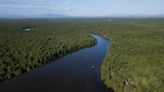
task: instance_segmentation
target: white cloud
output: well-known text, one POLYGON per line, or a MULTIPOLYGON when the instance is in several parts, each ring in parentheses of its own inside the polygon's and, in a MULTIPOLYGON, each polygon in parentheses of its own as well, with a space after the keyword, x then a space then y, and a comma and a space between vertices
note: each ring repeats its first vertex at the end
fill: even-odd
POLYGON ((64 10, 67 11, 71 11, 71 6, 70 2, 64 2, 64 10))

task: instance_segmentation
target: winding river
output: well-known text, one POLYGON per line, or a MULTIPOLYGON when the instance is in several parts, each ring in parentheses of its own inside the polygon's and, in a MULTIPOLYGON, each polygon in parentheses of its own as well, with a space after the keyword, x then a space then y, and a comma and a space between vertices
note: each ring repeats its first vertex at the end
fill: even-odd
POLYGON ((100 67, 102 63, 110 45, 110 44, 109 40, 102 37, 96 34, 92 34, 93 37, 97 40, 97 44, 95 46, 88 48, 82 49, 78 51, 71 54, 69 54, 51 63, 27 73, 19 77, 16 77, 10 80, 4 81, 0 83, 0 92, 113 92, 112 89, 109 89, 104 86, 100 79, 100 67))

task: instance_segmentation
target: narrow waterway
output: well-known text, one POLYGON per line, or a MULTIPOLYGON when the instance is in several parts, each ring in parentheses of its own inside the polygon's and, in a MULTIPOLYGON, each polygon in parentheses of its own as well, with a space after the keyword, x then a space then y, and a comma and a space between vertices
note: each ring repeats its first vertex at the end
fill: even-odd
POLYGON ((110 43, 108 39, 102 37, 96 34, 92 34, 93 37, 97 40, 97 44, 95 46, 88 48, 82 49, 78 51, 71 54, 69 54, 51 63, 27 73, 19 77, 16 77, 10 80, 4 81, 0 83, 0 92, 113 92, 112 89, 109 89, 104 86, 100 79, 100 67, 108 50, 109 46, 110 48, 110 43))

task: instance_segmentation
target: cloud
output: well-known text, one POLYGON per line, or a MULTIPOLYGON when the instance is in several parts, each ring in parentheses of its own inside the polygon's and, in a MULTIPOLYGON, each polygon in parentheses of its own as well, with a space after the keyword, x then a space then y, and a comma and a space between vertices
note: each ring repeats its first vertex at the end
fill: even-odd
POLYGON ((29 5, 0 5, 0 9, 9 9, 7 10, 12 9, 19 9, 17 10, 23 9, 21 10, 26 9, 34 9, 32 10, 41 9, 54 10, 59 10, 59 9, 55 7, 43 6, 29 5))
POLYGON ((6 11, 17 12, 21 13, 26 11, 30 13, 32 12, 35 13, 40 12, 38 13, 51 12, 68 12, 72 10, 73 9, 69 6, 57 7, 51 5, 47 6, 41 5, 11 5, 13 4, 9 5, 1 5, 0 3, 0 8, 1 12, 0 13, 4 11, 5 12, 6 11))
POLYGON ((64 2, 64 5, 65 9, 64 7, 65 11, 69 12, 67 11, 71 11, 72 7, 71 9, 71 5, 70 2, 64 2))
POLYGON ((64 9, 67 11, 71 11, 71 9, 72 8, 68 7, 64 9))
POLYGON ((0 5, 0 8, 35 8, 37 6, 29 5, 0 5))

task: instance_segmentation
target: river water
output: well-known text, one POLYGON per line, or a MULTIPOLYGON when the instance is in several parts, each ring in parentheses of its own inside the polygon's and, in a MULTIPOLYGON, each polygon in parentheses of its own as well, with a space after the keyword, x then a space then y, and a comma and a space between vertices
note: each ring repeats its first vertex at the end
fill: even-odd
POLYGON ((0 92, 114 92, 110 89, 106 88, 104 84, 101 82, 100 77, 100 67, 108 50, 109 46, 110 48, 110 43, 108 39, 102 37, 96 34, 92 34, 93 37, 97 40, 97 44, 95 46, 88 48, 82 49, 78 51, 71 54, 69 54, 57 60, 52 61, 52 63, 43 66, 30 72, 23 74, 22 76, 13 78, 14 79, 4 81, 0 83, 0 92))

